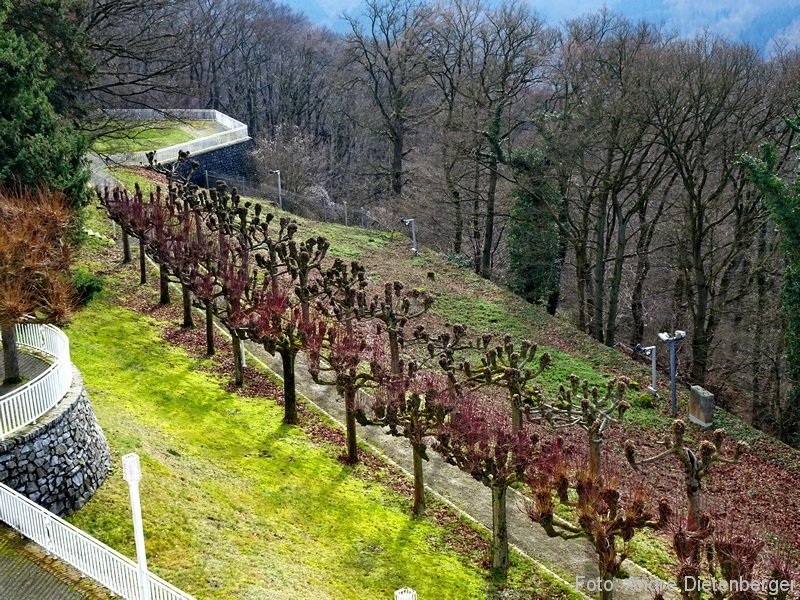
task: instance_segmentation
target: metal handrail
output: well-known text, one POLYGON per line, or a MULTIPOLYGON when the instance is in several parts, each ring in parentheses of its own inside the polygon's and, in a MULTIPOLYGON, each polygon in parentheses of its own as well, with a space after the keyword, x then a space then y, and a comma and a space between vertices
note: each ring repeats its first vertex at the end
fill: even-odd
MULTIPOLYGON (((112 592, 127 600, 142 600, 137 563, 33 502, 7 486, 0 484, 0 519, 51 554, 67 563, 85 575, 99 583, 112 592)), ((192 596, 184 592, 152 573, 148 573, 150 600, 195 600, 192 596)))
POLYGON ((16 326, 18 345, 41 353, 51 358, 52 362, 45 371, 31 380, 0 397, 0 441, 35 422, 55 406, 66 394, 72 383, 72 370, 68 338, 61 330, 51 325, 21 324, 16 326))

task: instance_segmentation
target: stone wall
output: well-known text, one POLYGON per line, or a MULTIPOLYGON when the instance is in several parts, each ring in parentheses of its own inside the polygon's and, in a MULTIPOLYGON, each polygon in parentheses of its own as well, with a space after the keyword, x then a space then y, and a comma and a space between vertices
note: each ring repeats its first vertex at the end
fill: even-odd
MULTIPOLYGON (((207 171, 209 175, 208 185, 213 188, 216 180, 215 174, 221 176, 227 175, 247 180, 255 178, 249 159, 249 154, 256 145, 252 138, 244 141, 203 153, 190 155, 190 159, 197 161, 200 165, 193 178, 193 182, 204 187, 206 186, 205 177, 207 171)), ((236 179, 228 180, 229 188, 237 184, 236 179)))
POLYGON ((107 477, 110 466, 110 451, 106 440, 93 412, 79 371, 73 366, 73 382, 69 391, 58 405, 45 415, 39 423, 30 426, 10 439, 0 442, 0 482, 18 491, 45 508, 60 516, 66 515, 80 508, 94 493, 107 477))

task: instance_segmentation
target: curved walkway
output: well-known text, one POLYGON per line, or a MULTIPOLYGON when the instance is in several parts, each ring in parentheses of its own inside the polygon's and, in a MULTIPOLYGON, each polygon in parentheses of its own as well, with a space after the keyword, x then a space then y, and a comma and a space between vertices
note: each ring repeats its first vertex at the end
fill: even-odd
POLYGON ((78 574, 65 576, 67 567, 45 558, 41 549, 34 544, 23 539, 11 529, 0 524, 0 600, 83 600, 109 597, 98 592, 88 591, 80 591, 78 585, 67 580, 69 579, 77 580, 78 574), (48 562, 52 562, 52 568, 44 567, 48 562))
MULTIPOLYGON (((26 381, 34 378, 46 370, 50 363, 37 356, 33 355, 21 350, 19 353, 19 358, 20 372, 25 375, 26 381)), ((2 382, 5 377, 4 363, 0 360, 0 397, 11 391, 18 385, 2 385, 2 382)))
MULTIPOLYGON (((573 587, 581 576, 589 580, 597 578, 596 555, 588 542, 582 539, 565 540, 548 538, 540 526, 532 524, 524 512, 523 496, 514 490, 508 490, 508 521, 509 539, 516 548, 573 587)), ((429 452, 430 461, 424 464, 426 489, 433 491, 453 506, 490 530, 492 525, 491 495, 483 485, 454 466, 447 463, 435 452, 429 452)), ((306 368, 305 358, 302 354, 297 357, 296 372, 297 391, 341 425, 344 421, 344 406, 334 388, 314 383, 306 368)), ((664 598, 671 599, 678 597, 669 591, 665 582, 628 560, 625 565, 630 577, 625 580, 617 580, 614 594, 615 600, 638 600, 654 596, 646 590, 657 588, 664 590, 664 598)), ((411 449, 405 438, 387 435, 377 426, 365 427, 358 425, 359 439, 364 440, 379 450, 408 473, 413 471, 411 449)), ((270 356, 262 347, 246 341, 247 351, 277 374, 282 375, 281 359, 277 354, 270 356)))

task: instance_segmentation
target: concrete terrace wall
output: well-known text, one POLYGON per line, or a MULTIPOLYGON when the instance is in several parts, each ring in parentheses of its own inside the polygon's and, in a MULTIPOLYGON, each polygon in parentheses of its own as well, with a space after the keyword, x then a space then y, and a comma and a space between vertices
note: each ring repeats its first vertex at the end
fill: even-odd
POLYGON ((0 482, 18 491, 30 499, 59 516, 71 513, 81 507, 94 493, 107 477, 110 466, 110 451, 106 440, 93 412, 79 371, 73 366, 73 382, 71 388, 62 400, 36 424, 30 426, 13 437, 0 443, 0 482))
MULTIPOLYGON (((106 109, 105 114, 111 118, 121 120, 139 121, 156 120, 200 120, 215 121, 227 129, 226 130, 183 143, 157 150, 155 158, 157 162, 166 163, 174 162, 178 157, 178 150, 189 151, 193 157, 234 145, 240 144, 251 139, 248 134, 248 129, 246 125, 216 110, 192 109, 173 109, 161 111, 150 109, 106 109)), ((114 155, 110 157, 110 162, 124 165, 139 166, 148 164, 145 151, 114 155)))

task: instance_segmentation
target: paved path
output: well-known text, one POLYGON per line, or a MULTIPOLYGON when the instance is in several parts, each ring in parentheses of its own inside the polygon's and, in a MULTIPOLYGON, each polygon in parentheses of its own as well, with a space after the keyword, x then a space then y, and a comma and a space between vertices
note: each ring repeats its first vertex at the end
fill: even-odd
POLYGON ((9 528, 0 524, 0 600, 83 600, 100 598, 108 596, 89 591, 79 591, 79 587, 85 586, 76 584, 77 574, 66 575, 67 571, 66 567, 44 557, 43 552, 36 545, 26 541, 9 528))
MULTIPOLYGON (((49 363, 38 357, 27 353, 20 348, 19 356, 20 372, 25 378, 23 383, 35 377, 45 371, 49 365, 49 363)), ((0 385, 0 397, 14 389, 17 385, 10 386, 0 385)), ((3 361, 0 361, 0 384, 5 377, 3 361)))
MULTIPOLYGON (((532 523, 525 514, 523 497, 513 489, 508 492, 508 528, 511 543, 528 556, 558 575, 570 585, 574 585, 580 575, 592 580, 597 577, 596 556, 588 542, 582 539, 566 540, 548 538, 541 527, 532 523)), ((447 463, 436 453, 429 452, 430 459, 424 466, 427 487, 490 530, 492 525, 491 496, 489 490, 480 483, 454 466, 447 463)), ((333 387, 317 385, 307 372, 304 355, 297 358, 296 373, 297 390, 341 425, 344 421, 344 407, 333 387)), ((405 438, 387 435, 377 426, 358 426, 358 437, 381 451, 409 474, 413 470, 411 449, 405 438)), ((616 600, 639 600, 653 596, 643 590, 643 586, 657 586, 663 589, 666 583, 629 561, 624 565, 631 577, 626 580, 617 580, 614 596, 616 600)), ((277 374, 282 374, 281 360, 277 353, 273 358, 260 346, 246 341, 247 350, 277 374)), ((677 596, 666 594, 666 598, 676 598, 677 596)))

